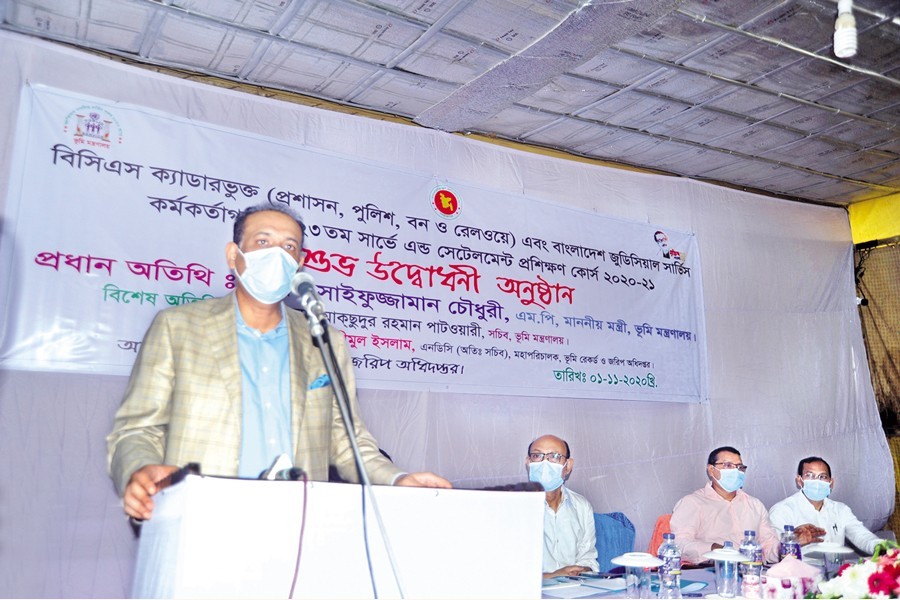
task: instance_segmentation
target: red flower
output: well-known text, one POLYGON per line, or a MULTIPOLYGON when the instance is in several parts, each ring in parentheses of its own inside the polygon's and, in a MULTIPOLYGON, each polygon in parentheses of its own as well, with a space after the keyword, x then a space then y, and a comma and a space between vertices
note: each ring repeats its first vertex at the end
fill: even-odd
POLYGON ((868 586, 871 594, 883 594, 889 597, 897 586, 897 580, 884 572, 874 572, 868 579, 868 586))
POLYGON ((848 569, 852 566, 850 563, 843 563, 839 568, 836 574, 836 576, 840 576, 848 569))
POLYGON ((897 558, 896 554, 886 554, 877 559, 877 564, 881 566, 893 565, 897 562, 897 558))

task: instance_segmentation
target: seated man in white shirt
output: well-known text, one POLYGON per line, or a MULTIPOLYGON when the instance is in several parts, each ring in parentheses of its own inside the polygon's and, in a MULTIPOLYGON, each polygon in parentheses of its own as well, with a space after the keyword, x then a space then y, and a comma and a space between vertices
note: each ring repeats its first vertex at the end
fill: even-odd
POLYGON ((545 435, 533 441, 529 446, 525 464, 529 474, 529 480, 541 484, 546 491, 544 521, 543 570, 545 578, 568 575, 573 576, 588 571, 598 571, 599 567, 592 505, 581 495, 568 489, 564 484, 565 480, 572 471, 573 463, 567 442, 555 436, 545 435))
POLYGON ((769 512, 770 521, 777 527, 783 529, 784 525, 804 526, 818 529, 819 536, 811 539, 800 539, 802 545, 811 542, 830 542, 844 544, 846 538, 862 552, 871 555, 876 545, 882 540, 866 528, 856 517, 847 505, 828 498, 834 486, 830 466, 823 458, 812 456, 799 461, 795 482, 800 491, 772 506, 769 512))

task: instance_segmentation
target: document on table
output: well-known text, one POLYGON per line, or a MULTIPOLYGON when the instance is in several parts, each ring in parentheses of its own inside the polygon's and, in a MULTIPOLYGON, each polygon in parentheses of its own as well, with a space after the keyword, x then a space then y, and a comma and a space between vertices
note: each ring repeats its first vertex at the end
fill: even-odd
POLYGON ((610 591, 615 591, 624 590, 626 587, 625 579, 621 577, 611 578, 589 578, 585 577, 582 583, 583 585, 599 589, 610 591))
MULTIPOLYGON (((695 592, 707 587, 708 583, 701 581, 696 581, 681 579, 680 584, 681 593, 686 593, 695 592)), ((651 593, 654 595, 659 592, 659 580, 653 580, 651 587, 651 593)))
POLYGON ((557 587, 546 587, 542 588, 542 596, 548 598, 571 599, 583 598, 598 594, 598 589, 580 585, 576 585, 572 587, 565 586, 557 587))
POLYGON ((545 583, 542 589, 542 595, 554 598, 580 598, 625 590, 625 582, 623 578, 599 578, 580 577, 564 578, 560 577, 545 583))

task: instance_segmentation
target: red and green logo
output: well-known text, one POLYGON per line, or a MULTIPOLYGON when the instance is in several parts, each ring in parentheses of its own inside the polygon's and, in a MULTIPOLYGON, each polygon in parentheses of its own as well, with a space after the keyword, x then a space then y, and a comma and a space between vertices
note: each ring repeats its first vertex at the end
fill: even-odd
POLYGON ((432 206, 437 214, 446 219, 454 219, 458 217, 461 211, 459 199, 453 191, 446 187, 440 187, 433 190, 432 201, 432 206))

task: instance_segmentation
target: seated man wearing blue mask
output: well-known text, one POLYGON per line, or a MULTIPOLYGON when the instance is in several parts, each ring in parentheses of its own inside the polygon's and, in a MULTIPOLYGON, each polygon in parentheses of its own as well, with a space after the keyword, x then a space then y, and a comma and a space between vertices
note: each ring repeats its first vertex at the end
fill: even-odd
POLYGON ((563 485, 574 467, 568 445, 564 440, 552 435, 543 435, 529 445, 525 463, 531 482, 541 483, 546 493, 544 519, 543 570, 545 578, 567 575, 576 575, 588 571, 598 571, 595 527, 592 507, 588 500, 563 485))
POLYGON ((823 458, 812 456, 803 459, 799 462, 795 482, 800 491, 774 505, 769 512, 770 521, 777 527, 781 528, 785 525, 795 525, 795 531, 810 531, 816 535, 806 536, 798 535, 802 545, 812 542, 828 542, 844 544, 846 538, 862 552, 871 555, 876 545, 882 541, 859 521, 847 505, 828 498, 834 486, 830 466, 823 458))
POLYGON ((696 564, 707 561, 702 554, 723 547, 724 541, 731 541, 736 549, 740 544, 746 530, 754 530, 763 550, 763 560, 769 562, 777 562, 780 539, 777 531, 770 523, 767 512, 762 502, 742 491, 747 466, 743 464, 739 451, 732 447, 727 446, 715 449, 709 455, 706 468, 709 484, 683 498, 675 505, 670 524, 677 545, 681 548, 683 561, 696 564))

